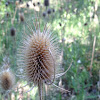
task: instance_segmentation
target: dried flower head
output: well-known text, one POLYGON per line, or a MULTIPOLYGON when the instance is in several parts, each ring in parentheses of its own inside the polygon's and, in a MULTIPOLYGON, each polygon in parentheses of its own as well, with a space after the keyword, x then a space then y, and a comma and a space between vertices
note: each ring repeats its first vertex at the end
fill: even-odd
POLYGON ((8 11, 6 14, 6 17, 9 17, 10 15, 8 11))
POLYGON ((10 0, 7 1, 9 5, 11 2, 10 0))
POLYGON ((60 26, 63 26, 61 25, 63 24, 59 23, 60 26))
POLYGON ((29 8, 29 4, 27 3, 26 2, 26 7, 29 8))
POLYGON ((8 3, 7 1, 5 4, 5 5, 7 8, 9 4, 8 3))
POLYGON ((47 11, 48 14, 51 14, 51 10, 50 7, 47 11))
POLYGON ((46 17, 46 12, 43 12, 42 16, 43 14, 43 17, 46 17))
POLYGON ((38 19, 36 17, 36 21, 31 21, 35 25, 31 27, 31 26, 27 24, 28 29, 30 30, 31 34, 24 35, 24 37, 21 45, 19 49, 18 50, 18 57, 17 63, 19 68, 18 68, 22 77, 20 78, 23 78, 27 80, 27 82, 32 83, 36 86, 38 86, 40 100, 43 100, 43 84, 47 84, 48 85, 53 84, 53 83, 55 79, 55 71, 57 70, 57 66, 58 62, 57 61, 59 57, 59 49, 57 43, 58 45, 56 38, 57 40, 57 38, 53 36, 53 35, 47 27, 45 24, 44 28, 42 32, 40 28, 40 24, 41 23, 37 22, 38 19))
POLYGON ((52 83, 54 76, 55 67, 57 63, 55 62, 57 62, 58 54, 58 45, 57 47, 55 39, 51 33, 47 28, 47 26, 45 26, 43 31, 40 30, 40 25, 38 28, 36 27, 40 24, 38 22, 34 23, 36 24, 35 28, 37 28, 34 32, 34 30, 30 30, 32 31, 32 34, 28 35, 25 36, 21 46, 18 51, 18 65, 20 68, 18 69, 24 69, 24 72, 23 70, 22 75, 26 75, 23 77, 29 82, 33 82, 34 84, 35 85, 39 87, 40 89, 41 85, 41 84, 45 83, 47 84, 52 83))
POLYGON ((87 26, 88 24, 89 23, 84 23, 84 26, 87 26))
MULTIPOLYGON (((36 85, 37 85, 39 81, 46 82, 52 80, 52 76, 54 72, 54 67, 56 66, 54 66, 57 60, 57 56, 58 54, 57 50, 58 46, 55 46, 55 41, 53 36, 52 38, 52 35, 49 30, 46 30, 46 26, 45 26, 43 31, 41 33, 40 26, 36 31, 32 31, 34 32, 28 36, 28 35, 24 37, 23 43, 20 49, 19 48, 19 52, 22 54, 19 54, 19 58, 20 56, 21 58, 18 63, 19 66, 23 65, 23 67, 26 73, 26 76, 27 80, 32 82, 36 85), (22 58, 23 60, 23 61, 21 60, 22 58)), ((37 25, 39 24, 37 23, 36 23, 37 25)))
POLYGON ((24 14, 22 13, 20 13, 19 16, 21 22, 24 22, 24 14))
POLYGON ((53 8, 52 10, 54 14, 55 10, 55 9, 53 8))
POLYGON ((49 6, 49 0, 44 0, 44 6, 47 6, 45 7, 49 6))
POLYGON ((40 4, 40 2, 37 2, 38 7, 40 4))
POLYGON ((34 2, 33 4, 34 8, 36 5, 34 2))
POLYGON ((2 91, 6 93, 11 91, 13 88, 15 84, 15 77, 13 73, 11 72, 9 68, 4 70, 0 73, 0 87, 2 91))
POLYGON ((22 1, 23 0, 19 0, 20 4, 22 1))
POLYGON ((16 31, 14 27, 13 26, 10 30, 10 34, 11 36, 15 36, 16 31))

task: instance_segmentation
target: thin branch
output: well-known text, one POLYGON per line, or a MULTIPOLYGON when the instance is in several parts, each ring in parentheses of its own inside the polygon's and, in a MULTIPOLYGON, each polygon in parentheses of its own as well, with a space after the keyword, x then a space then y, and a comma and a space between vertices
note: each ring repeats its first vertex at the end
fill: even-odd
POLYGON ((66 71, 62 73, 58 74, 55 75, 55 78, 58 78, 66 74, 71 67, 72 65, 73 59, 70 65, 66 71))
POLYGON ((29 90, 24 93, 27 93, 33 90, 34 86, 32 86, 29 90))
POLYGON ((11 22, 13 26, 14 22, 17 10, 17 8, 16 6, 14 15, 11 21, 11 22))
POLYGON ((65 89, 58 86, 53 83, 53 87, 54 86, 60 89, 61 90, 66 92, 70 92, 70 91, 65 89))
POLYGON ((92 71, 91 73, 93 61, 95 48, 96 40, 96 36, 94 37, 93 48, 92 55, 90 67, 90 74, 92 77, 92 71))

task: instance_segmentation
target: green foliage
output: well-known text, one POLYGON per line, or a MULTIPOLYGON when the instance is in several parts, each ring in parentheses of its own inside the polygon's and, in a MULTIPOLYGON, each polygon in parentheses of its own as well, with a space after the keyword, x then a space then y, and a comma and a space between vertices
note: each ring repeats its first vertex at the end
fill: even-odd
MULTIPOLYGON (((43 30, 44 23, 46 23, 51 26, 51 28, 56 36, 58 37, 61 50, 63 51, 63 58, 62 67, 65 71, 67 69, 73 58, 73 62, 72 65, 70 69, 65 76, 61 79, 65 81, 63 83, 65 87, 67 87, 72 93, 69 97, 68 96, 69 100, 97 100, 98 93, 97 88, 97 82, 100 81, 99 78, 100 62, 100 30, 99 25, 100 13, 100 7, 98 2, 98 10, 94 12, 95 4, 96 0, 71 0, 65 1, 67 0, 55 1, 51 0, 51 5, 50 7, 55 9, 55 13, 47 16, 45 19, 42 15, 42 13, 47 10, 46 9, 45 7, 41 7, 39 12, 38 13, 39 17, 40 15, 41 30, 43 30), (90 74, 88 69, 90 65, 91 61, 92 53, 92 49, 94 40, 94 36, 96 36, 96 42, 95 53, 92 68, 92 73, 93 77, 90 77, 90 74), (92 86, 96 87, 96 93, 92 93, 94 89, 90 93, 89 91, 91 87, 92 86), (62 43, 62 39, 65 39, 65 42, 62 43), (58 4, 55 6, 56 2, 58 4), (61 26, 58 24, 61 23, 61 26)), ((4 56, 8 55, 10 59, 11 67, 13 70, 17 70, 16 57, 17 49, 20 43, 19 41, 23 38, 24 32, 24 30, 29 30, 25 23, 26 21, 29 25, 33 26, 33 23, 28 20, 31 20, 33 16, 34 18, 36 13, 33 9, 23 8, 20 10, 21 9, 17 9, 15 17, 14 24, 11 24, 11 21, 15 12, 16 7, 15 4, 5 7, 6 0, 2 0, 1 2, 0 0, 0 64, 2 67, 2 64, 4 56), (19 12, 24 12, 25 20, 23 23, 19 22, 19 12), (11 38, 10 31, 11 27, 15 27, 16 29, 16 36, 12 37, 11 38), (11 14, 10 15, 9 17, 5 17, 7 12, 11 14), (28 13, 25 13, 26 9, 28 13)), ((55 94, 50 92, 50 95, 52 95, 52 97, 47 97, 46 96, 47 100, 53 99, 52 100, 66 100, 66 97, 62 99, 64 97, 62 92, 58 92, 55 94)), ((38 98, 37 96, 32 97, 32 93, 31 95, 32 99, 34 98, 34 100, 38 98)), ((28 34, 32 33, 30 31, 26 31, 27 35, 28 34)), ((27 98, 25 95, 25 99, 27 100, 27 98)), ((57 79, 57 83, 59 82, 57 79)), ((1 94, 0 97, 1 99, 1 94)))

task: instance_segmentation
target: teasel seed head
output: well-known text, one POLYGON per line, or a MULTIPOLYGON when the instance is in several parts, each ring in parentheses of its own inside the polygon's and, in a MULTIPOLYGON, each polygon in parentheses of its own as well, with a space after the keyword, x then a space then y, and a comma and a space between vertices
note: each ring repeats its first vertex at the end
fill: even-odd
POLYGON ((15 36, 16 32, 15 28, 13 27, 11 27, 10 31, 10 35, 13 36, 15 36))
MULTIPOLYGON (((22 43, 22 44, 18 50, 18 58, 17 63, 19 67, 18 69, 21 69, 21 67, 24 71, 21 73, 28 82, 33 82, 36 87, 39 83, 40 82, 45 83, 47 84, 52 82, 53 80, 54 75, 55 67, 57 64, 58 57, 59 55, 58 51, 59 51, 56 40, 56 38, 54 38, 53 33, 52 35, 49 29, 48 30, 46 25, 41 33, 40 27, 39 25, 39 28, 36 29, 36 31, 32 30, 29 30, 33 32, 32 34, 24 36, 22 43)), ((38 23, 39 22, 33 22, 36 26, 34 27, 37 27, 38 23)))
POLYGON ((33 4, 34 8, 36 5, 34 2, 33 4))
POLYGON ((29 8, 29 4, 27 2, 26 7, 29 8))
POLYGON ((50 7, 47 11, 48 14, 51 14, 51 10, 50 7))
POLYGON ((84 26, 87 26, 88 24, 89 23, 84 23, 84 26))
POLYGON ((19 0, 20 4, 22 1, 23 0, 19 0))
POLYGON ((60 26, 63 26, 61 25, 63 24, 59 23, 60 26))
POLYGON ((5 5, 7 8, 9 4, 8 3, 7 1, 5 4, 5 5))
POLYGON ((38 7, 40 4, 40 2, 37 2, 38 7))
POLYGON ((10 0, 7 1, 9 5, 11 2, 10 0))
POLYGON ((46 12, 43 12, 42 16, 43 14, 43 17, 46 17, 46 12))
POLYGON ((24 22, 24 14, 22 13, 19 14, 20 20, 22 22, 24 22))
POLYGON ((7 92, 13 89, 15 84, 15 77, 13 73, 11 72, 9 68, 4 70, 0 73, 0 85, 2 92, 7 92))
POLYGON ((53 8, 52 10, 54 14, 55 10, 55 9, 53 8))
POLYGON ((49 6, 49 0, 44 0, 44 6, 47 6, 45 7, 49 6))
POLYGON ((7 17, 11 16, 10 15, 7 11, 6 16, 7 17))

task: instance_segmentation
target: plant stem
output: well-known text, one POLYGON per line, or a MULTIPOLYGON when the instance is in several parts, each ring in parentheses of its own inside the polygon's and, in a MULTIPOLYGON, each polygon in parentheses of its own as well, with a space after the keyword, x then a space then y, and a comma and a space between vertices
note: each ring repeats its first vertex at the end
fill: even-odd
POLYGON ((40 81, 38 84, 38 88, 39 96, 40 99, 38 100, 44 100, 43 97, 43 82, 40 81))
POLYGON ((92 76, 92 67, 94 55, 95 48, 96 40, 96 36, 94 37, 93 48, 92 55, 90 67, 90 76, 92 76))

